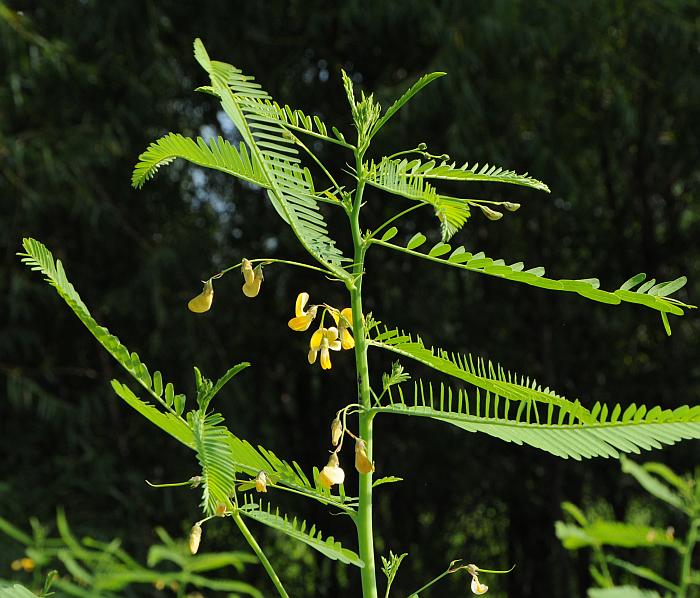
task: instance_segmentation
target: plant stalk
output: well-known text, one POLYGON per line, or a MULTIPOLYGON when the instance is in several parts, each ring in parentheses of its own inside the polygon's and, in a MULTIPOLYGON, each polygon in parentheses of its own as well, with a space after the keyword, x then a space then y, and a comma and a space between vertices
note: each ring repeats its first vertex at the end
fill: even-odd
POLYGON ((678 594, 678 598, 686 598, 688 587, 690 583, 692 564, 692 558, 695 547, 698 540, 698 530, 700 527, 700 519, 696 519, 691 521, 690 527, 686 538, 685 551, 681 566, 680 588, 678 594))
POLYGON ((290 598, 283 586, 272 565, 257 542, 248 529, 237 510, 233 510, 232 517, 248 543, 253 550, 267 572, 279 595, 283 598, 290 598))
MULTIPOLYGON (((366 246, 362 238, 359 220, 359 215, 365 183, 362 177, 362 155, 358 152, 356 156, 358 183, 352 211, 350 216, 354 251, 354 283, 350 288, 356 363, 358 383, 358 401, 366 410, 371 407, 368 361, 362 303, 362 281, 366 246)), ((359 554, 365 565, 361 570, 363 598, 378 598, 377 592, 372 513, 372 474, 359 474, 359 503, 356 521, 358 537, 359 554)), ((359 413, 359 435, 366 443, 368 458, 372 460, 373 448, 372 427, 373 413, 364 410, 359 413)))

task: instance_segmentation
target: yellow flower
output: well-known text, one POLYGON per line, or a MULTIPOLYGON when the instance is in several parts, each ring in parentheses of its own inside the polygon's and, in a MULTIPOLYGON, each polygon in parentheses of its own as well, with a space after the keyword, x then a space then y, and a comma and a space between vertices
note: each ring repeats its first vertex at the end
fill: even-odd
POLYGON ((331 427, 331 431, 332 443, 335 448, 340 441, 343 433, 343 426, 338 416, 332 421, 331 427))
POLYGON ((299 331, 306 331, 310 326, 317 313, 317 306, 311 306, 308 311, 304 310, 309 299, 309 294, 305 292, 300 292, 296 300, 295 311, 295 317, 289 320, 288 325, 292 330, 299 331))
POLYGON ((351 308, 347 307, 340 311, 334 310, 331 313, 339 331, 339 337, 341 341, 341 345, 343 349, 351 349, 355 346, 355 342, 350 331, 352 324, 353 317, 351 308))
POLYGON ((319 483, 325 488, 330 489, 333 484, 342 484, 345 477, 345 473, 339 465, 339 460, 337 455, 334 451, 330 456, 328 463, 322 470, 319 475, 319 483))
POLYGON ((214 292, 211 279, 204 283, 203 291, 188 302, 188 306, 189 310, 195 313, 203 313, 207 311, 211 308, 214 292))
POLYGON ((337 351, 341 351, 341 341, 338 340, 338 331, 335 327, 325 328, 321 327, 311 336, 310 349, 308 355, 308 360, 310 364, 315 363, 317 355, 320 351, 320 364, 323 369, 331 369, 332 365, 330 359, 330 355, 329 350, 337 351))
POLYGON ((244 258, 242 261, 242 266, 241 270, 245 281, 242 287, 243 292, 246 296, 251 298, 256 297, 259 293, 262 281, 264 280, 262 266, 257 266, 254 270, 250 261, 244 258))
POLYGON ((199 522, 192 527, 189 538, 189 548, 192 555, 196 554, 198 550, 200 544, 202 533, 202 529, 199 522))
POLYGON ((355 466, 358 472, 362 474, 368 474, 374 472, 374 465, 370 460, 367 454, 367 450, 366 443, 360 438, 356 439, 355 452, 355 466))
POLYGON ((262 493, 267 493, 267 484, 270 483, 270 479, 265 471, 260 471, 255 480, 255 487, 257 492, 262 493))
POLYGON ((474 575, 471 582, 471 589, 474 594, 479 595, 485 594, 488 590, 488 586, 482 583, 478 580, 478 576, 474 575))

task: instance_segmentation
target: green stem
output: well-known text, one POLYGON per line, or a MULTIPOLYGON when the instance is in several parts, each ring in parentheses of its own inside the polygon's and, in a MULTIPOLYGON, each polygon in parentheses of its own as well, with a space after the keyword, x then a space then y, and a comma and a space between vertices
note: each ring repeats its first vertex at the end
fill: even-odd
POLYGON ((692 564, 692 558, 695 546, 698 540, 698 530, 700 527, 700 519, 696 519, 691 522, 687 537, 686 536, 685 551, 681 566, 681 573, 680 586, 678 598, 686 598, 687 594, 687 590, 690 583, 692 564))
MULTIPOLYGON (((358 383, 358 401, 365 409, 359 413, 359 435, 366 442, 368 458, 372 459, 373 449, 372 424, 373 414, 367 411, 371 406, 369 375, 367 356, 367 342, 362 307, 362 283, 366 245, 363 240, 360 228, 359 215, 365 183, 362 171, 362 154, 359 150, 356 154, 356 163, 358 183, 352 211, 350 215, 354 252, 353 283, 348 285, 351 293, 351 305, 353 317, 353 331, 355 338, 355 352, 358 383)), ((377 598, 376 574, 373 537, 372 506, 372 474, 359 474, 359 502, 356 522, 357 526, 359 551, 365 566, 361 570, 363 598, 377 598)))
POLYGON ((452 574, 453 572, 450 568, 435 578, 417 590, 409 594, 408 598, 412 598, 419 595, 423 591, 427 589, 448 575, 452 574))
MULTIPOLYGON (((264 262, 262 263, 266 264, 279 263, 308 269, 320 272, 330 276, 334 275, 327 269, 299 262, 281 259, 271 258, 258 258, 249 260, 252 263, 264 262)), ((216 279, 221 277, 225 274, 242 266, 242 262, 241 262, 229 267, 212 276, 211 279, 216 279)))
POLYGON ((369 239, 376 237, 376 235, 390 224, 408 213, 414 210, 419 208, 424 207, 429 204, 424 204, 420 203, 412 206, 402 211, 389 219, 382 224, 376 229, 372 233, 368 238, 369 239))
POLYGON ((237 510, 233 510, 232 516, 239 529, 267 572, 279 595, 284 598, 290 598, 283 586, 272 565, 248 529, 237 510))

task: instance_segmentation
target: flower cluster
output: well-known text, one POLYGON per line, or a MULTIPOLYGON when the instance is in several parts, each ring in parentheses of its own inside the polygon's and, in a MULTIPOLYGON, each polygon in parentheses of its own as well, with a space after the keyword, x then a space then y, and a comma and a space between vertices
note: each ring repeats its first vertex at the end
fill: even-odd
POLYGON ((295 317, 289 320, 288 325, 292 330, 302 332, 307 331, 318 314, 319 308, 323 309, 320 326, 311 336, 308 355, 309 364, 314 364, 319 356, 319 362, 323 370, 331 369, 332 365, 330 357, 330 351, 348 350, 354 348, 355 342, 351 332, 352 326, 352 311, 349 307, 340 310, 328 305, 312 305, 307 307, 310 295, 306 292, 301 292, 297 297, 295 307, 295 317), (325 327, 323 322, 327 313, 335 321, 335 326, 325 327))
MULTIPOLYGON (((259 294, 262 283, 264 279, 263 272, 263 263, 253 268, 252 262, 247 259, 243 258, 241 265, 241 270, 244 280, 242 291, 246 297, 253 298, 259 294)), ((213 302, 214 292, 212 280, 222 277, 224 271, 203 282, 204 286, 202 292, 188 302, 188 309, 195 313, 204 313, 210 310, 213 302)))

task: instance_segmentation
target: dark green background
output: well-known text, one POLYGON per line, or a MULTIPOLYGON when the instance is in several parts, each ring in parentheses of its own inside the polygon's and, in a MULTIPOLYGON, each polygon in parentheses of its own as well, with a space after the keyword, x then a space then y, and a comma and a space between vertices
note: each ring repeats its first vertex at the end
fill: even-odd
MULTIPOLYGON (((666 281, 685 273, 691 281, 679 298, 697 302, 700 296, 699 103, 699 2, 653 1, 293 2, 137 2, 10 2, 0 23, 0 515, 24 527, 30 515, 49 523, 62 504, 75 531, 107 539, 120 535, 130 551, 143 556, 158 524, 182 536, 198 515, 198 496, 189 490, 150 490, 143 480, 180 480, 196 473, 195 457, 129 410, 109 389, 108 379, 124 376, 40 277, 23 268, 16 257, 23 236, 36 236, 64 260, 70 277, 97 318, 148 363, 184 388, 192 388, 192 363, 214 378, 245 359, 254 364, 217 401, 233 431, 311 469, 327 457, 329 422, 337 409, 353 399, 355 384, 350 353, 334 355, 334 369, 327 373, 306 365, 306 338, 286 328, 297 292, 308 289, 313 299, 341 306, 348 302, 340 286, 296 270, 270 267, 258 299, 242 297, 238 276, 225 277, 216 287, 215 309, 203 316, 188 314, 184 303, 199 290, 199 280, 243 257, 304 258, 263 194, 220 175, 179 164, 165 169, 139 193, 130 188, 131 168, 149 141, 166 132, 221 132, 216 101, 191 90, 207 80, 190 53, 194 37, 202 37, 211 55, 252 73, 277 100, 316 114, 351 135, 351 121, 338 74, 342 67, 385 106, 425 71, 445 70, 448 76, 430 85, 382 133, 373 156, 426 142, 435 153, 447 152, 458 161, 487 162, 530 173, 550 184, 552 195, 502 186, 472 186, 462 194, 523 202, 523 209, 494 224, 475 216, 455 239, 472 251, 546 268, 554 278, 600 277, 603 288, 615 288, 639 270, 666 281)), ((518 564, 511 576, 487 579, 495 597, 582 596, 589 582, 586 558, 562 550, 552 531, 562 500, 589 503, 604 497, 621 518, 638 491, 609 459, 578 463, 426 421, 377 419, 377 474, 403 476, 406 481, 377 490, 377 552, 409 552, 395 584, 397 596, 406 595, 458 557, 493 569, 518 564)), ((657 313, 630 305, 610 306, 459 271, 444 270, 377 247, 369 253, 365 306, 379 319, 420 333, 427 343, 492 358, 590 406, 596 400, 672 407, 697 403, 700 386, 698 317, 672 318, 673 336, 667 339, 657 313)), ((358 596, 357 571, 331 563, 271 532, 256 528, 293 596, 358 596)), ((282 504, 353 546, 351 525, 311 504, 284 499, 282 504)), ((367 195, 365 226, 377 224, 407 203, 372 190, 367 195)), ((649 455, 685 471, 699 462, 697 441, 649 455)), ((215 522, 206 530, 205 549, 244 546, 231 524, 215 522)), ((454 575, 429 596, 467 596, 467 578, 454 575)), ((425 213, 399 231, 406 240, 417 230, 436 235, 436 222, 425 213)), ((0 573, 22 550, 3 536, 0 540, 0 573)), ((321 157, 338 170, 352 157, 320 145, 321 157)), ((370 355, 376 382, 391 360, 384 355, 370 355)), ((681 522, 659 509, 656 522, 683 531, 681 522)), ((673 578, 678 563, 658 557, 653 563, 673 578)), ((261 567, 247 577, 272 594, 261 567)), ((330 218, 344 248, 349 244, 341 219, 330 218)))

